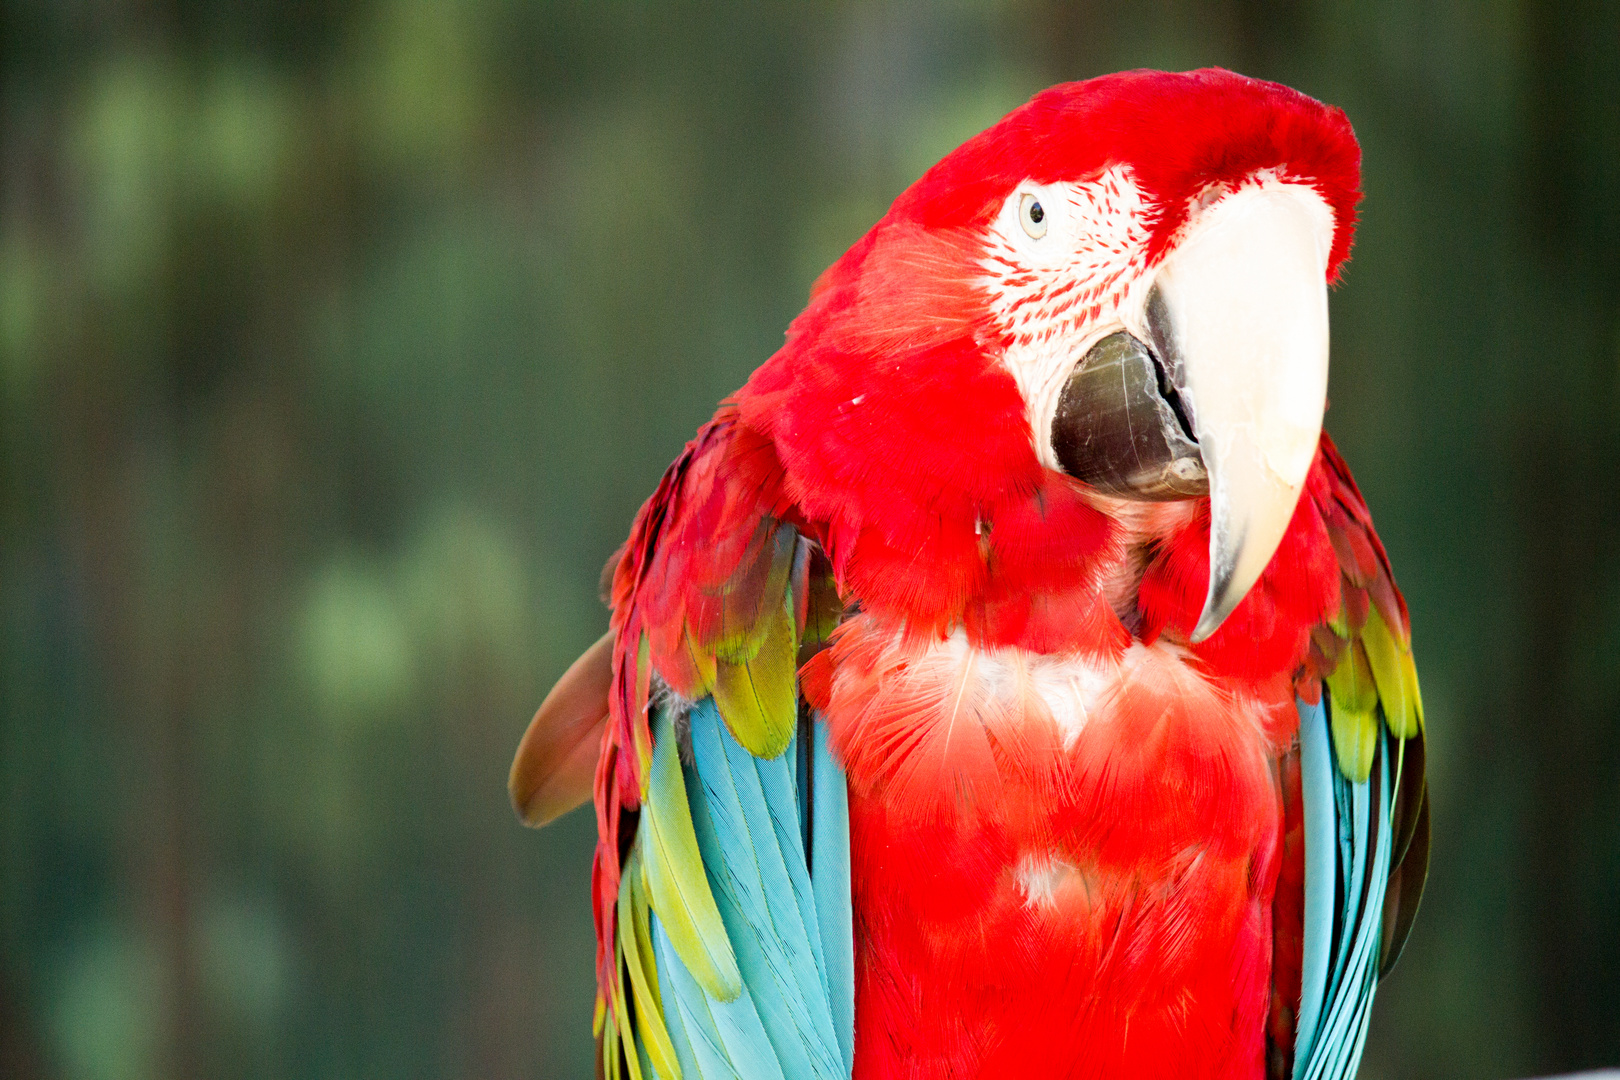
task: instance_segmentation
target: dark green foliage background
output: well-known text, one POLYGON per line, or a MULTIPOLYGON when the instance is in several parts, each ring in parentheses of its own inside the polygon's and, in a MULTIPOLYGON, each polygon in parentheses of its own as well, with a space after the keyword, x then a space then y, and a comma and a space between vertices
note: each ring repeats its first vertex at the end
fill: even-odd
POLYGON ((534 834, 516 826, 503 791, 510 751, 549 683, 604 627, 596 574, 665 464, 718 400, 773 350, 815 276, 931 161, 1045 84, 1130 66, 1224 65, 1284 81, 1348 109, 1365 149, 1366 199, 1355 258, 1335 299, 1331 428, 1358 473, 1411 604, 1430 718, 1435 867, 1408 956, 1382 992, 1364 1076, 1494 1078, 1620 1062, 1620 483, 1620 4, 1580 0, 1213 1, 680 4, 594 0, 378 0, 374 3, 6 0, 0 44, 0 1076, 74 1079, 586 1077, 590 1072, 589 813, 534 834))

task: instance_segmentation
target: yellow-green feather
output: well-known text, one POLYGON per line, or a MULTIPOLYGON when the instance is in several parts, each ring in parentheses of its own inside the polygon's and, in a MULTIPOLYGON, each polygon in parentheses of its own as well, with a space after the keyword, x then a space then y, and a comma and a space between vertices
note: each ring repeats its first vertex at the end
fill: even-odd
POLYGON ((1357 712, 1372 712, 1379 702, 1378 688, 1369 664, 1369 659, 1359 641, 1352 640, 1344 653, 1336 670, 1328 676, 1327 683, 1333 695, 1333 704, 1336 711, 1342 709, 1357 712))
POLYGON ((614 1042, 630 1050, 622 1056, 631 1080, 652 1080, 642 1076, 638 1054, 634 1050, 635 1044, 625 997, 623 972, 625 963, 622 935, 615 943, 615 968, 618 975, 613 986, 614 1042))
POLYGON ((1378 688, 1367 655, 1359 641, 1352 640, 1336 669, 1326 680, 1332 699, 1332 733, 1341 771, 1354 782, 1364 782, 1369 777, 1377 741, 1377 709, 1379 702, 1378 688))
POLYGON ((647 902, 643 892, 644 882, 640 864, 640 843, 639 837, 625 865, 618 902, 618 946, 623 958, 622 972, 628 976, 635 1007, 635 1034, 660 1080, 681 1080, 681 1071, 662 1016, 654 956, 647 927, 647 902))
POLYGON ((663 1004, 659 981, 656 977, 657 970, 656 957, 651 935, 648 893, 645 871, 645 861, 640 854, 640 838, 632 849, 635 866, 630 871, 634 885, 631 895, 632 929, 635 935, 636 947, 644 961, 644 969, 648 973, 651 998, 659 1013, 663 1015, 663 1004))
POLYGON ((695 699, 707 696, 713 692, 715 677, 716 661, 712 650, 705 648, 697 642, 688 628, 682 637, 697 681, 690 694, 695 699))
POLYGON ((790 596, 801 650, 808 648, 812 650, 828 641, 832 632, 843 619, 845 610, 832 577, 831 566, 817 543, 801 536, 795 548, 792 572, 789 581, 790 596))
POLYGON ((1414 707, 1418 730, 1422 732, 1424 725, 1424 713, 1420 687, 1416 670, 1414 654, 1408 647, 1402 654, 1402 670, 1414 707))
POLYGON ((1401 738, 1415 737, 1419 730, 1418 710, 1412 690, 1415 686, 1415 666, 1410 667, 1412 678, 1409 685, 1406 673, 1409 668, 1402 660, 1402 655, 1410 650, 1398 642, 1375 605, 1370 610, 1361 637, 1384 708, 1385 717, 1392 733, 1401 738))
POLYGON ((1333 739, 1341 771, 1353 782, 1362 783, 1369 778, 1375 754, 1378 729, 1376 712, 1353 712, 1335 707, 1332 722, 1333 739))
POLYGON ((740 970, 706 876, 693 825, 672 722, 666 710, 659 710, 649 793, 641 823, 648 833, 645 849, 646 877, 651 901, 677 953, 699 984, 719 1001, 735 1001, 742 989, 740 970))
POLYGON ((816 577, 812 576, 807 584, 808 591, 807 614, 804 636, 805 641, 814 644, 826 642, 844 617, 845 609, 831 576, 816 577))
POLYGON ((723 629, 720 639, 714 642, 713 650, 718 662, 738 664, 750 661, 760 649, 770 630, 773 614, 784 602, 792 569, 797 534, 792 528, 778 527, 764 542, 769 548, 758 557, 770 559, 762 580, 754 573, 740 573, 723 590, 723 629))
POLYGON ((713 698, 731 733, 744 748, 757 757, 772 760, 786 750, 797 725, 797 643, 791 610, 784 598, 763 614, 764 633, 752 658, 739 663, 721 661, 717 666, 713 698))
MULTIPOLYGON (((621 987, 615 986, 612 991, 606 1027, 599 1044, 603 1065, 602 1073, 609 1080, 619 1080, 621 1074, 623 1027, 626 1016, 621 987)), ((615 941, 615 971, 620 960, 618 947, 615 941)))

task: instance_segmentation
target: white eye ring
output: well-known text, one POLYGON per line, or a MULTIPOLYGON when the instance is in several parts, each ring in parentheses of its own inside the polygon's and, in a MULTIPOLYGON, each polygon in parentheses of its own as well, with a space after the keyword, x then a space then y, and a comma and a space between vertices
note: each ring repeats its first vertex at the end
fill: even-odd
POLYGON ((1024 193, 1021 199, 1019 217, 1022 226, 1027 235, 1034 239, 1039 239, 1047 233, 1048 226, 1045 209, 1033 193, 1024 193))

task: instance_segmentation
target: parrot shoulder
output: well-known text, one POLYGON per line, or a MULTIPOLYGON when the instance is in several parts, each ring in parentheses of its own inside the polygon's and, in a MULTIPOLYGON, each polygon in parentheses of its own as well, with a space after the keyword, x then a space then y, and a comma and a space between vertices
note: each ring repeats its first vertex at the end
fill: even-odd
POLYGON ((1397 960, 1415 915, 1427 873, 1429 834, 1423 711, 1412 652, 1408 614, 1364 499, 1333 443, 1324 432, 1305 494, 1336 564, 1338 606, 1310 629, 1308 651, 1295 682, 1300 723, 1299 743, 1283 766, 1285 806, 1285 859, 1274 911, 1276 934, 1272 1025, 1273 1075, 1315 1078, 1353 1075, 1363 1045, 1375 985, 1397 960), (1280 1052, 1289 1026, 1294 1028, 1292 1054, 1280 1052))
POLYGON ((1339 563, 1341 607, 1335 616, 1313 630, 1307 669, 1318 688, 1326 686, 1334 755, 1344 776, 1352 782, 1367 781, 1373 769, 1374 743, 1386 741, 1393 754, 1390 875, 1384 901, 1379 968, 1386 973, 1398 958, 1414 918, 1427 875, 1429 836, 1424 715, 1406 604, 1396 585, 1389 558, 1375 531, 1366 502, 1332 440, 1324 432, 1310 490, 1339 563))
MULTIPOLYGON (((830 756, 825 726, 802 703, 798 670, 844 616, 830 561, 788 495, 775 446, 728 401, 683 450, 639 513, 612 573, 605 711, 594 788, 599 837, 593 873, 599 991, 597 1021, 602 1076, 646 1080, 713 1075, 847 1077, 852 1054, 853 952, 848 865, 847 799, 842 771, 830 756)), ((603 685, 601 659, 581 659, 596 674, 579 679, 580 696, 595 700, 603 685)))

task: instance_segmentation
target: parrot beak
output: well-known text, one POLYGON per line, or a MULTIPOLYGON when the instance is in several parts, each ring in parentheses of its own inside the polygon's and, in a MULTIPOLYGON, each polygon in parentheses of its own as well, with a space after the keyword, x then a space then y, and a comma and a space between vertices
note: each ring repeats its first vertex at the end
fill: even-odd
POLYGON ((1260 577, 1287 529, 1318 446, 1326 400, 1329 342, 1326 266, 1333 232, 1331 214, 1314 193, 1291 184, 1242 188, 1212 206, 1160 268, 1146 310, 1148 336, 1180 391, 1208 472, 1211 515, 1209 591, 1191 640, 1198 643, 1212 635, 1260 577))
POLYGON ((1141 328, 1113 333, 1092 346, 1061 391, 1050 432, 1054 454, 1065 471, 1108 495, 1137 500, 1181 500, 1208 495, 1211 502, 1210 577, 1206 601, 1191 638, 1196 643, 1212 635, 1260 577, 1287 529, 1318 446, 1326 397, 1329 350, 1326 269, 1333 233, 1332 213, 1315 193, 1292 184, 1242 187, 1205 210, 1160 268, 1150 290, 1141 328))

